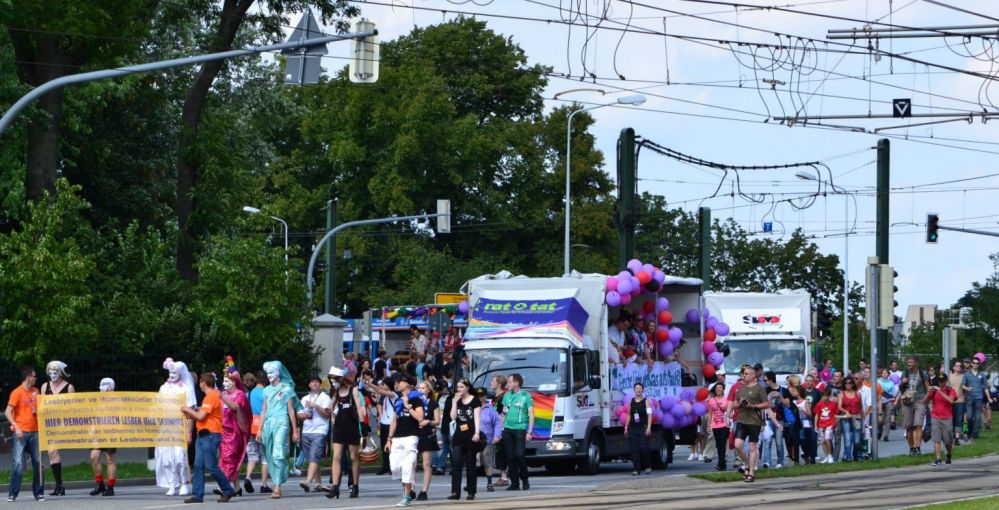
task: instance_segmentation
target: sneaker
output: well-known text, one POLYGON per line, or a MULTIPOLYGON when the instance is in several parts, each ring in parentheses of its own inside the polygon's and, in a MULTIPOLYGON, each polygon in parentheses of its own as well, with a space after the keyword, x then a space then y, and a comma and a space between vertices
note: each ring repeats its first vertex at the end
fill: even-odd
POLYGON ((638 476, 639 474, 639 472, 637 471, 632 471, 631 474, 631 476, 638 476))
POLYGON ((696 460, 697 454, 693 453, 691 453, 688 458, 687 460, 690 461, 696 460))
POLYGON ((297 468, 294 468, 290 470, 290 474, 293 476, 302 476, 302 472, 301 470, 297 468))
POLYGON ((412 499, 408 495, 403 497, 402 497, 399 502, 394 506, 398 507, 406 507, 411 505, 412 499))
POLYGON ((8 496, 6 501, 9 503, 12 503, 16 501, 16 498, 12 496, 8 496))
POLYGON ((35 501, 39 502, 43 502, 46 501, 44 494, 40 494, 37 496, 35 496, 35 501))
POLYGON ((783 465, 779 463, 775 466, 775 469, 779 469, 783 467, 783 465))
POLYGON ((652 473, 652 472, 651 468, 646 468, 645 470, 645 474, 647 475, 651 475, 652 473))
POLYGON ((180 496, 185 496, 190 494, 190 489, 188 485, 184 484, 185 485, 181 485, 178 494, 180 496))
POLYGON ((494 485, 490 484, 489 483, 486 487, 486 491, 489 492, 494 492, 495 490, 494 485))
POLYGON ((940 459, 936 459, 931 465, 935 467, 943 465, 942 461, 940 459))
POLYGON ((500 479, 496 481, 494 485, 499 487, 511 485, 509 479, 500 478, 500 479))
POLYGON ((770 467, 769 463, 763 463, 763 466, 761 466, 765 469, 769 469, 770 467))
POLYGON ((170 487, 166 493, 165 495, 168 496, 173 496, 177 495, 179 488, 180 487, 170 487))

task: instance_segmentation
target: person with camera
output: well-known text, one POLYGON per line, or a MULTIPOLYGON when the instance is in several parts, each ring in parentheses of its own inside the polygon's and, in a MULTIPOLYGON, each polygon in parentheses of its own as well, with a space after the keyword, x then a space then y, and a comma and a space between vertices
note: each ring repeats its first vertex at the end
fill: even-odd
POLYGON ((759 384, 756 369, 747 366, 742 369, 742 377, 741 384, 736 392, 735 399, 729 402, 727 413, 730 420, 736 408, 739 412, 735 418, 736 423, 734 447, 743 464, 743 478, 745 482, 755 482, 756 465, 759 459, 759 451, 757 447, 762 426, 764 422, 762 413, 771 407, 764 388, 759 384), (745 442, 749 442, 749 452, 744 451, 745 442))
POLYGON ((940 375, 934 381, 934 385, 928 392, 923 401, 924 404, 931 403, 931 437, 934 442, 935 460, 932 466, 941 466, 941 442, 947 447, 946 464, 951 464, 954 439, 953 424, 953 407, 957 397, 956 391, 949 386, 949 378, 945 375, 940 375))
POLYGON ((922 442, 923 426, 926 410, 926 396, 930 388, 930 380, 927 373, 919 368, 914 357, 910 356, 906 361, 908 370, 903 373, 901 384, 905 386, 902 396, 903 422, 910 448, 910 456, 919 454, 922 442))

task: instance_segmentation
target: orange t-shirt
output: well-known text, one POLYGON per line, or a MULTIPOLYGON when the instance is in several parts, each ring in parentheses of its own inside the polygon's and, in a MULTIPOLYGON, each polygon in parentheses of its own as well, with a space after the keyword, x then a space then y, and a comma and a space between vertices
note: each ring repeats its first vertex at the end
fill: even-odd
POLYGON ((205 419, 197 421, 196 426, 199 431, 205 429, 212 433, 217 433, 221 434, 223 430, 222 423, 222 404, 218 390, 213 390, 205 395, 200 410, 206 414, 205 419))
POLYGON ((38 432, 37 413, 37 404, 38 390, 33 387, 29 390, 25 390, 23 385, 18 385, 12 392, 8 402, 8 406, 12 407, 14 420, 20 430, 24 432, 38 432))

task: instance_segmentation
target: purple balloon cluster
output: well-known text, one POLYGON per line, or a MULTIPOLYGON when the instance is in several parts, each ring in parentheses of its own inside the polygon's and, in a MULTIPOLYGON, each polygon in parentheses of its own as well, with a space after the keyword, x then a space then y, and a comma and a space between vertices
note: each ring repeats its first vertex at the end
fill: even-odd
POLYGON ((664 272, 651 264, 643 263, 637 259, 632 259, 626 265, 627 269, 614 276, 608 277, 606 284, 606 301, 609 306, 628 306, 634 298, 644 292, 655 293, 661 289, 666 277, 664 272))
POLYGON ((694 424, 702 416, 706 413, 707 409, 704 403, 696 401, 696 394, 697 388, 686 387, 682 389, 677 397, 669 396, 662 397, 659 401, 659 406, 662 411, 662 419, 660 423, 664 428, 685 427, 694 424))
MULTIPOLYGON (((724 337, 729 335, 731 331, 729 326, 718 318, 711 315, 709 310, 706 307, 703 311, 705 332, 704 333, 704 341, 702 345, 702 352, 705 358, 705 362, 711 365, 716 371, 723 364, 725 357, 723 353, 718 351, 718 346, 714 343, 717 337, 724 337)), ((686 311, 685 318, 688 323, 698 323, 701 319, 702 312, 695 308, 686 311)), ((714 373, 714 370, 707 369, 706 372, 714 373)), ((708 373, 704 375, 708 378, 708 373)))

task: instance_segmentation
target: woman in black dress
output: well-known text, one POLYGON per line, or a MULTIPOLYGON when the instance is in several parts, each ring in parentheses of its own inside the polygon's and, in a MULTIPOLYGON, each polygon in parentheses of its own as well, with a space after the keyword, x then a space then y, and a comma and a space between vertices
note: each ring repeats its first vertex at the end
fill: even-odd
POLYGON ((424 501, 428 499, 428 493, 432 476, 432 464, 434 453, 440 449, 437 441, 436 428, 441 422, 442 415, 431 383, 425 380, 417 384, 417 390, 424 395, 427 402, 425 416, 420 422, 418 445, 418 450, 423 469, 423 483, 421 492, 417 495, 416 500, 424 501))
POLYGON ((467 471, 467 500, 474 500, 477 482, 476 458, 480 448, 480 414, 481 404, 471 391, 471 383, 466 379, 462 379, 457 384, 451 414, 452 421, 456 424, 452 440, 452 492, 448 499, 456 500, 460 498, 462 465, 467 471))
POLYGON ((359 476, 360 468, 359 453, 361 438, 359 414, 365 411, 357 388, 351 378, 347 376, 344 370, 334 367, 330 373, 331 385, 330 389, 331 405, 331 412, 333 416, 333 424, 331 437, 333 454, 332 467, 333 484, 327 498, 339 498, 342 473, 341 464, 344 448, 346 448, 350 457, 353 483, 350 489, 349 498, 358 498, 359 490, 359 476))

